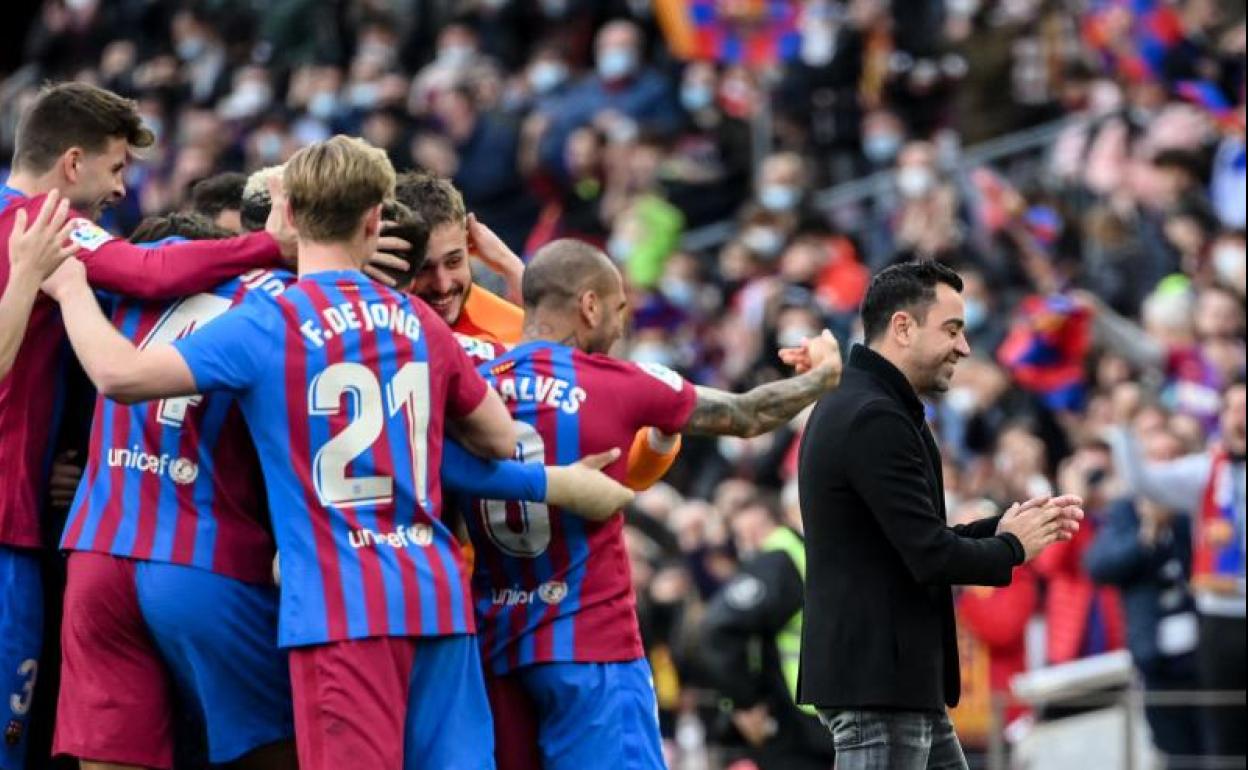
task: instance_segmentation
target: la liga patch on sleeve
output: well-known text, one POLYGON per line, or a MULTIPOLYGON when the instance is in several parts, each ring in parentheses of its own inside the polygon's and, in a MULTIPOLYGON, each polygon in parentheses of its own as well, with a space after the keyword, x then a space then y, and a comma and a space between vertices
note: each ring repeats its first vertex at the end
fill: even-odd
POLYGON ((96 224, 85 218, 76 218, 71 223, 72 227, 69 237, 70 241, 87 251, 95 251, 109 241, 114 239, 113 235, 96 224))

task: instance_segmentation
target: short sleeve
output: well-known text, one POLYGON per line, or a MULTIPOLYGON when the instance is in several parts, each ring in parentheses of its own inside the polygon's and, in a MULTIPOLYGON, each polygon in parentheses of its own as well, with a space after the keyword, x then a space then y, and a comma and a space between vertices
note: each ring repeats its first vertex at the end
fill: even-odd
POLYGON ((637 427, 652 426, 666 433, 672 434, 680 432, 687 424, 696 402, 696 387, 670 368, 658 364, 622 362, 621 374, 624 380, 618 392, 628 394, 627 401, 633 412, 637 427))
POLYGON ((255 383, 268 366, 272 366, 282 337, 280 308, 269 298, 253 294, 237 307, 222 314, 199 330, 173 344, 191 370, 197 389, 201 392, 217 390, 244 391, 255 383))

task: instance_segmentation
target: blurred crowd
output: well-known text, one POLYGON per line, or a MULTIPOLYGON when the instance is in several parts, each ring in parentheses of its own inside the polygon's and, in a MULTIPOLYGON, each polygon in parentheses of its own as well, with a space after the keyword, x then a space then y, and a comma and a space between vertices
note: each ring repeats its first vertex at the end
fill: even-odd
MULTIPOLYGON (((128 173, 126 201, 105 216, 108 227, 127 234, 143 216, 195 206, 195 182, 224 171, 248 172, 281 162, 299 147, 341 131, 385 148, 397 169, 421 168, 452 179, 472 212, 522 257, 556 236, 599 243, 621 265, 631 285, 634 323, 624 356, 674 367, 696 382, 739 389, 783 375, 776 351, 830 327, 845 346, 862 338, 855 315, 872 272, 901 259, 935 259, 957 268, 966 283, 966 324, 974 356, 960 365, 953 389, 929 413, 942 446, 948 507, 956 520, 992 515, 1016 500, 1058 492, 1084 495, 1090 526, 1019 573, 1010 588, 965 591, 958 601, 967 642, 988 654, 992 690, 1005 694, 1012 673, 1127 647, 1149 688, 1196 689, 1199 633, 1174 631, 1194 608, 1192 528, 1204 499, 1149 492, 1139 465, 1200 456, 1225 457, 1239 469, 1228 542, 1240 544, 1238 610, 1242 629, 1245 318, 1244 6, 1209 0, 813 0, 790 3, 792 45, 767 62, 682 60, 665 15, 708 3, 622 0, 307 0, 168 2, 130 0, 46 0, 26 36, 25 66, 0 80, 0 158, 10 158, 16 116, 46 80, 87 80, 136 99, 158 142, 128 173), (976 164, 964 149, 1044 124, 1051 140, 976 164), (856 196, 824 193, 869 174, 879 182, 856 196), (1026 634, 1041 617, 1044 634, 1026 634)), ((633 576, 672 757, 690 763, 706 743, 731 747, 752 739, 746 721, 730 719, 701 665, 701 622, 710 603, 778 525, 799 529, 795 472, 800 423, 758 439, 689 439, 667 480, 640 497, 629 515, 633 576)), ((1176 708, 1150 713, 1154 741, 1170 754, 1200 754, 1210 719, 1176 708)))

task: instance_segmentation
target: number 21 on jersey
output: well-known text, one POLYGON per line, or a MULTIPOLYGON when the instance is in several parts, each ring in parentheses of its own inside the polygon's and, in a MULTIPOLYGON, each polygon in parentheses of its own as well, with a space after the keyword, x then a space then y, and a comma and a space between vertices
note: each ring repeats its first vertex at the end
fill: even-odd
POLYGON ((322 445, 313 458, 312 471, 313 485, 322 506, 343 508, 390 504, 394 498, 394 479, 384 475, 348 476, 348 467, 369 450, 383 437, 386 420, 401 412, 405 413, 415 495, 419 504, 429 513, 427 445, 430 411, 429 363, 408 361, 386 385, 384 403, 381 385, 371 369, 359 363, 343 362, 330 365, 313 379, 308 388, 308 413, 314 416, 338 415, 344 395, 350 399, 352 419, 345 428, 322 445))

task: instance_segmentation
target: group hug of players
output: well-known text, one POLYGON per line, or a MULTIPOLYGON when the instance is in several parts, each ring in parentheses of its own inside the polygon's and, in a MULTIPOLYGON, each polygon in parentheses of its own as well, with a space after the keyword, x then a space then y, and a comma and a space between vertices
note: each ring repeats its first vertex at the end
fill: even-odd
POLYGON ((692 385, 668 369, 613 359, 608 353, 626 330, 628 302, 620 272, 598 248, 575 240, 554 240, 524 264, 468 213, 450 182, 416 174, 398 176, 382 151, 343 135, 303 148, 248 195, 270 205, 262 230, 237 234, 203 218, 174 215, 145 221, 130 243, 98 227, 92 219, 125 194, 122 178, 132 151, 152 144, 132 102, 93 86, 71 83, 47 87, 21 118, 10 177, 0 195, 0 435, 0 684, 7 738, 0 746, 0 770, 21 770, 41 641, 40 514, 68 344, 97 391, 88 458, 59 545, 68 554, 54 751, 92 767, 172 768, 180 704, 201 720, 209 762, 251 768, 333 769, 663 768, 654 691, 638 631, 620 508, 671 465, 682 432, 747 436, 778 428, 840 381, 840 353, 829 333, 781 353, 797 374, 739 395, 692 385), (503 273, 523 310, 471 283, 470 251, 503 273))

